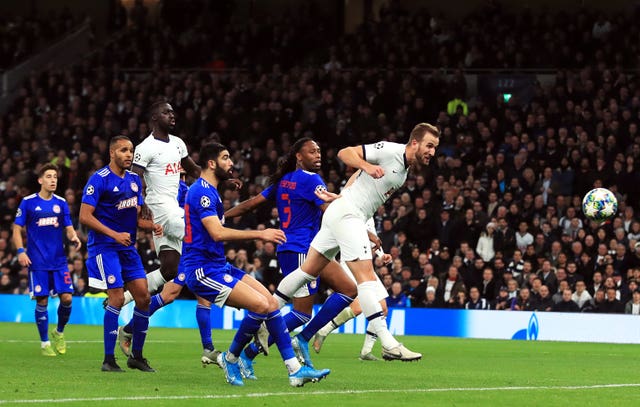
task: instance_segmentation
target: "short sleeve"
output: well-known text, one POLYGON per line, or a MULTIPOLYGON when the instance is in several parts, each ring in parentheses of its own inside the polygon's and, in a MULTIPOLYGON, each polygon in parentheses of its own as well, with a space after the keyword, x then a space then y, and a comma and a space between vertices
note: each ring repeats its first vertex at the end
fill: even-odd
POLYGON ((310 179, 310 182, 308 183, 309 193, 310 200, 317 206, 319 207, 326 203, 325 201, 317 197, 315 194, 316 191, 327 190, 326 185, 322 179, 318 174, 313 174, 310 179))
POLYGON ((133 164, 142 168, 146 168, 151 160, 152 155, 149 148, 144 147, 149 145, 142 142, 136 148, 134 153, 133 164))
POLYGON ((187 147, 185 143, 181 138, 177 137, 175 137, 176 143, 177 143, 179 148, 181 160, 187 157, 188 155, 188 151, 187 147))
POLYGON ((201 189, 198 195, 200 196, 195 198, 198 199, 197 205, 198 209, 197 214, 201 220, 208 217, 213 216, 218 217, 216 201, 218 199, 210 191, 205 189, 201 189))
POLYGON ((89 180, 84 189, 81 202, 92 206, 96 208, 102 191, 102 178, 94 175, 89 180))
POLYGON ((70 214, 70 210, 68 205, 66 201, 62 201, 61 203, 63 218, 63 223, 65 227, 72 226, 72 222, 70 214))
POLYGON ((25 226, 27 222, 27 200, 23 199, 20 204, 16 212, 16 215, 14 223, 19 226, 25 226))
POLYGON ((270 200, 272 201, 276 199, 276 193, 277 189, 274 185, 270 185, 262 191, 261 194, 265 199, 270 200))
POLYGON ((144 205, 144 198, 142 192, 142 184, 139 176, 135 175, 137 176, 134 176, 135 180, 134 181, 137 185, 138 187, 137 192, 138 206, 140 206, 144 205))
POLYGON ((375 164, 379 164, 381 161, 390 150, 390 144, 382 141, 371 144, 363 145, 363 155, 365 160, 370 163, 375 164))

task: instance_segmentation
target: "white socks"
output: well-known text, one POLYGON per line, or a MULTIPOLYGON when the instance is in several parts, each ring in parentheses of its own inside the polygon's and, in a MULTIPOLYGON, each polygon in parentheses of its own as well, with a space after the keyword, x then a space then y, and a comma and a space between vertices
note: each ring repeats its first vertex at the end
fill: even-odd
POLYGON ((330 334, 334 329, 336 329, 348 321, 352 319, 356 316, 351 307, 346 307, 331 321, 318 331, 318 335, 326 336, 330 334))
POLYGON ((377 335, 369 330, 367 330, 363 346, 361 350, 361 355, 365 355, 372 352, 373 347, 377 339, 377 335))
MULTIPOLYGON (((146 275, 148 286, 148 291, 151 293, 155 291, 164 284, 166 283, 160 271, 160 269, 156 269, 146 275)), ((124 292, 124 305, 125 305, 133 301, 133 296, 128 290, 124 292)))
POLYGON ((300 287, 315 280, 316 277, 306 273, 299 267, 298 268, 285 277, 279 284, 274 295, 274 296, 278 301, 281 308, 289 301, 300 287))
POLYGON ((391 349, 399 345, 399 343, 391 334, 387 327, 385 318, 380 304, 376 297, 376 288, 378 283, 375 281, 367 281, 358 285, 358 297, 364 314, 369 321, 368 330, 377 335, 380 339, 382 346, 387 349, 391 349), (374 315, 378 315, 371 319, 369 318, 374 315))

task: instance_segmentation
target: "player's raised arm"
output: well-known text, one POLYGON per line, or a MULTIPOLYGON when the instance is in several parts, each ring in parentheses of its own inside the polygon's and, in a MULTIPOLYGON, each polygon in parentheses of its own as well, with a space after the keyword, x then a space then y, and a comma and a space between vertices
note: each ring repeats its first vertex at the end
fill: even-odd
POLYGON ((262 194, 258 194, 242 202, 230 209, 225 212, 225 218, 230 219, 244 214, 253 210, 267 201, 267 200, 262 194))
POLYGON ((383 168, 377 165, 372 164, 366 161, 364 150, 364 146, 352 146, 341 149, 338 153, 338 158, 342 160, 347 165, 354 168, 362 170, 374 178, 381 178, 385 172, 383 168))
POLYGON ((245 240, 260 239, 273 242, 279 244, 286 242, 286 238, 284 232, 279 229, 251 230, 238 230, 224 227, 216 216, 209 216, 202 219, 202 222, 212 239, 218 242, 223 241, 245 240))
POLYGON ((199 178, 201 173, 201 167, 196 163, 195 163, 191 157, 188 155, 181 159, 181 164, 184 169, 185 170, 187 175, 195 179, 199 178))

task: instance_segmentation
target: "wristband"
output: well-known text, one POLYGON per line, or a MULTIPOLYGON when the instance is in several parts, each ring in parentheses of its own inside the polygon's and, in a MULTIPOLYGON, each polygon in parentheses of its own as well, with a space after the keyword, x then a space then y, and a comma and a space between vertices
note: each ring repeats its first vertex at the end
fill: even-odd
POLYGON ((24 247, 21 247, 17 249, 17 254, 19 255, 25 253, 26 251, 24 247))

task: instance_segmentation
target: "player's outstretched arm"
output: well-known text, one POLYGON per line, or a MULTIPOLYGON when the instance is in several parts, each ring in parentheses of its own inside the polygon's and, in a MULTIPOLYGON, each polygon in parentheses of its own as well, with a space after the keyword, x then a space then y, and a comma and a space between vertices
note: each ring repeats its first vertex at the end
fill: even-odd
POLYGON ((238 230, 224 227, 221 223, 217 216, 209 216, 202 219, 202 222, 212 239, 218 242, 223 241, 251 240, 258 239, 269 241, 279 244, 286 243, 286 237, 283 231, 278 229, 252 230, 238 230))
POLYGON ((363 146, 352 146, 341 149, 338 153, 338 158, 344 162, 348 166, 365 171, 369 175, 374 178, 381 178, 384 174, 384 169, 380 166, 369 163, 364 159, 363 146))
POLYGON ((242 202, 230 209, 224 212, 225 218, 230 219, 244 214, 253 210, 268 200, 261 194, 259 194, 242 202))
POLYGON ((95 207, 82 202, 80 209, 80 213, 79 217, 80 223, 97 232, 110 237, 120 244, 127 246, 131 245, 132 238, 130 234, 126 232, 117 232, 100 222, 94 215, 95 207))
POLYGON ((12 237, 14 245, 18 252, 18 259, 20 266, 25 267, 31 265, 31 261, 24 248, 24 244, 22 234, 23 227, 14 223, 13 228, 13 233, 12 237))

